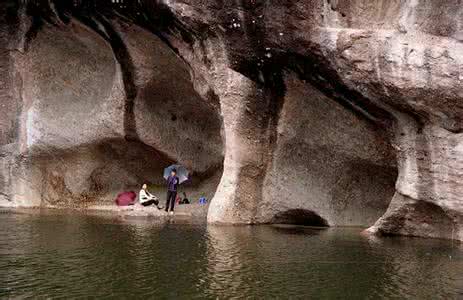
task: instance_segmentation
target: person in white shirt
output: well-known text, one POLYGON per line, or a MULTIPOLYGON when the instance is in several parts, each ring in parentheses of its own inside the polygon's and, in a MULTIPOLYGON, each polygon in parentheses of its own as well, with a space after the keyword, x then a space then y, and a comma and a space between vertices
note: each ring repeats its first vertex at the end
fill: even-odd
POLYGON ((153 205, 153 204, 159 208, 158 204, 159 204, 157 197, 149 193, 147 189, 147 185, 145 184, 143 184, 142 188, 139 193, 139 200, 140 204, 144 206, 148 206, 153 205))

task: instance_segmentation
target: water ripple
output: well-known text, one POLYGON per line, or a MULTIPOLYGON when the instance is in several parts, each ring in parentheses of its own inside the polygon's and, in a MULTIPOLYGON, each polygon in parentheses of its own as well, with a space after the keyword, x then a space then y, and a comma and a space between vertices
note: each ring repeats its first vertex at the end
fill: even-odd
POLYGON ((400 298, 423 299, 457 299, 463 296, 463 253, 461 247, 445 241, 403 238, 365 239, 358 234, 361 229, 318 229, 289 226, 223 227, 196 225, 164 225, 147 222, 125 222, 121 220, 72 215, 66 216, 0 214, 0 298, 132 298, 219 299, 266 298, 304 299, 308 298, 337 299, 381 299, 400 298))

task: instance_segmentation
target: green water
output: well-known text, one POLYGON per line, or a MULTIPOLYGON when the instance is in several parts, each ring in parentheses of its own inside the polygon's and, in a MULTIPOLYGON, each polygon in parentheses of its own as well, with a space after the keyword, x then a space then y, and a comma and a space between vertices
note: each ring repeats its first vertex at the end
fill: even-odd
POLYGON ((52 215, 0 213, 0 298, 119 298, 184 299, 203 298, 214 299, 247 298, 270 299, 274 298, 307 299, 463 299, 463 246, 447 241, 401 238, 366 239, 358 234, 361 229, 336 229, 318 230, 301 227, 258 226, 254 227, 221 227, 170 223, 163 225, 144 220, 126 220, 80 215, 52 215))

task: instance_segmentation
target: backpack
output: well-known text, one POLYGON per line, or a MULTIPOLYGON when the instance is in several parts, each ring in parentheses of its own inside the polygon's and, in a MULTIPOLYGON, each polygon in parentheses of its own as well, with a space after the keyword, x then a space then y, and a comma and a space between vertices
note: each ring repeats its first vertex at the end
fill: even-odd
POLYGON ((201 197, 200 199, 199 197, 199 204, 207 204, 207 199, 205 197, 201 197))

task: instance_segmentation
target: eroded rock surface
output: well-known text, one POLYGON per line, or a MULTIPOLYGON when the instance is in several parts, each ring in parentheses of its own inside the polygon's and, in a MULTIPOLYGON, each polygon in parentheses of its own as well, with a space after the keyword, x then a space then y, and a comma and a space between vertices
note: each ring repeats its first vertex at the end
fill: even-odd
POLYGON ((0 201, 18 205, 44 205, 64 193, 77 204, 85 198, 109 199, 120 186, 127 187, 145 179, 160 185, 159 170, 166 164, 177 161, 190 167, 200 180, 194 184, 199 195, 205 189, 208 195, 215 195, 209 208, 208 221, 216 223, 256 223, 279 221, 305 223, 301 215, 328 225, 372 225, 370 232, 463 239, 463 190, 460 177, 463 173, 462 120, 463 10, 460 1, 393 0, 389 1, 348 0, 288 1, 218 1, 177 0, 124 2, 34 1, 21 5, 7 0, 0 12, 7 17, 1 26, 0 67, 4 77, 0 92, 2 101, 0 141, 1 148, 0 201))
MULTIPOLYGON (((220 177, 223 158, 221 120, 216 103, 204 101, 194 90, 187 65, 159 38, 143 29, 123 20, 107 20, 102 18, 101 25, 102 31, 98 31, 83 20, 73 19, 66 23, 53 24, 45 23, 34 29, 31 23, 27 33, 34 31, 32 38, 8 53, 12 65, 6 74, 12 76, 18 73, 17 83, 12 79, 11 84, 17 84, 19 92, 15 100, 20 112, 11 117, 11 122, 17 122, 16 138, 3 144, 2 149, 2 180, 2 206, 85 206, 97 203, 111 203, 119 192, 125 190, 138 190, 143 182, 149 183, 153 192, 164 199, 162 169, 177 160, 193 171, 195 180, 184 189, 192 199, 202 195, 212 198, 220 177)), ((9 87, 11 94, 16 90, 9 87)))

